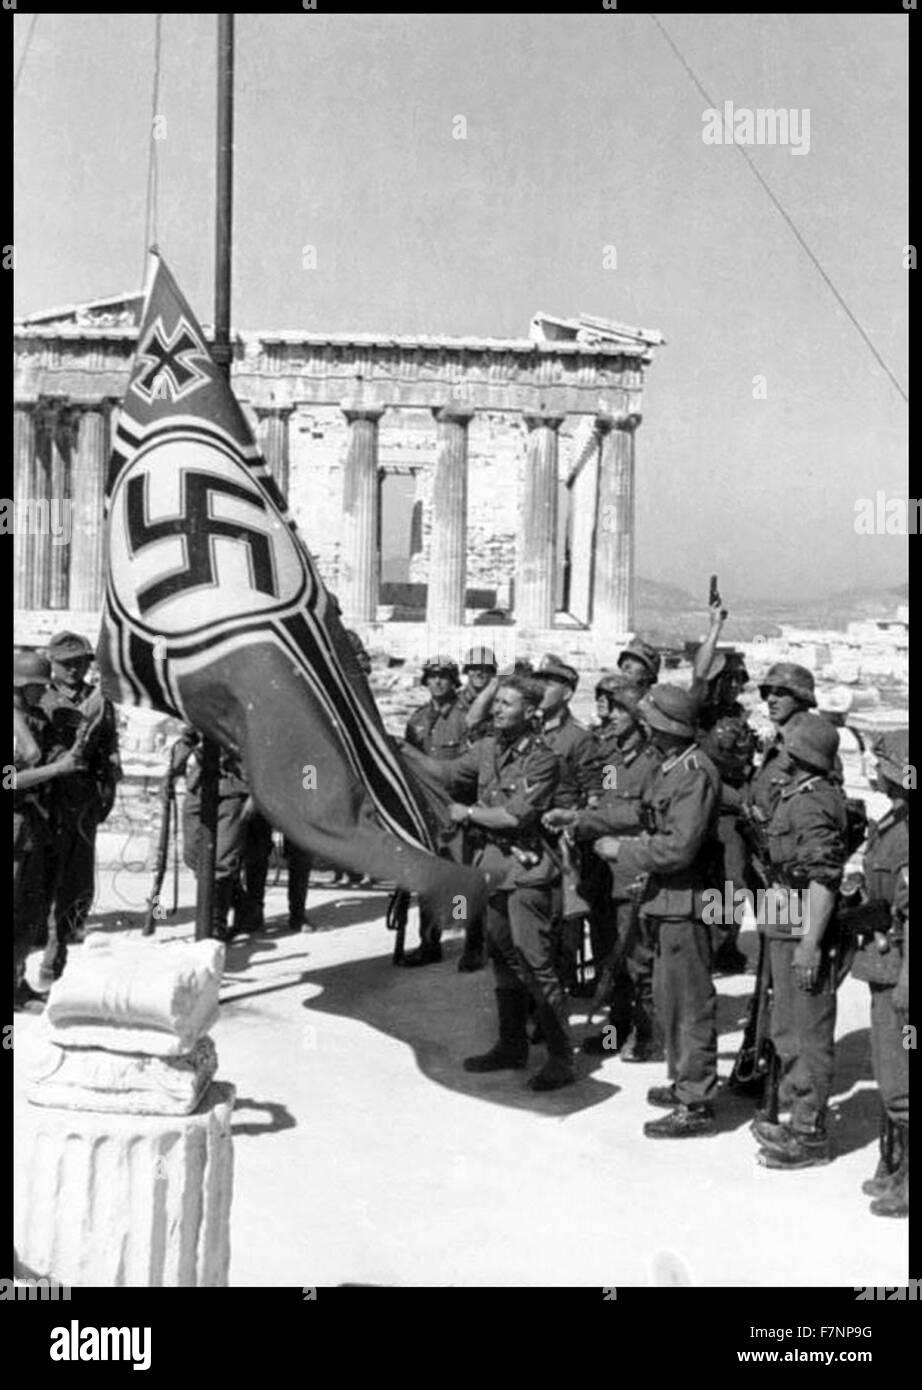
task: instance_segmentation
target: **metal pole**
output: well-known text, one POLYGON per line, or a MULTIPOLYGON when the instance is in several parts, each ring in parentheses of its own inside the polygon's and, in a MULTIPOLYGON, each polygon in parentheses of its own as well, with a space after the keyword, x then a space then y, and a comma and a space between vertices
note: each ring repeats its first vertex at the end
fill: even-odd
MULTIPOLYGON (((230 324, 232 236, 234 16, 221 13, 218 17, 215 260, 214 329, 212 355, 229 384, 232 355, 230 324)), ((207 939, 212 933, 220 764, 219 744, 203 737, 201 773, 201 824, 197 858, 198 867, 195 939, 207 939)))

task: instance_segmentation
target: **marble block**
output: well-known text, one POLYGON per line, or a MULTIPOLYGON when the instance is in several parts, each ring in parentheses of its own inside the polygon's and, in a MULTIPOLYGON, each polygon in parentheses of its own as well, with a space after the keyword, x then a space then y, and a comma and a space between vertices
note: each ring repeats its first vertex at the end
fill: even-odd
POLYGON ((73 953, 64 972, 49 993, 45 1014, 51 1040, 63 1047, 96 1047, 114 1051, 176 1057, 190 1052, 198 1039, 210 1030, 218 1016, 219 992, 225 955, 223 943, 210 940, 195 942, 120 941, 99 932, 88 936, 83 952, 73 953))
POLYGON ((200 1038, 189 1052, 175 1057, 149 1056, 91 1048, 61 1047, 38 1036, 23 1060, 27 1099, 36 1105, 139 1114, 190 1114, 217 1072, 217 1054, 211 1037, 200 1038))
POLYGON ((231 1121, 235 1095, 233 1086, 212 1082, 195 1113, 185 1116, 158 1116, 55 1109, 19 1103, 15 1111, 14 1242, 20 1262, 35 1274, 74 1287, 226 1287, 230 1260, 229 1221, 233 1179, 231 1121))

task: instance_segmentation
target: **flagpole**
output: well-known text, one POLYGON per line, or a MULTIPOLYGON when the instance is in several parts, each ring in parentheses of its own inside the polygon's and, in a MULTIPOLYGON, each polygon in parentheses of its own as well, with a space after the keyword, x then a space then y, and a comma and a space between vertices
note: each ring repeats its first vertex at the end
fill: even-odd
MULTIPOLYGON (((234 23, 234 14, 219 14, 217 34, 217 90, 214 325, 212 352, 215 363, 230 385, 232 353, 230 330, 232 232, 234 23)), ((195 939, 205 939, 212 935, 220 763, 220 746, 213 740, 203 736, 201 780, 201 825, 199 843, 195 939)))

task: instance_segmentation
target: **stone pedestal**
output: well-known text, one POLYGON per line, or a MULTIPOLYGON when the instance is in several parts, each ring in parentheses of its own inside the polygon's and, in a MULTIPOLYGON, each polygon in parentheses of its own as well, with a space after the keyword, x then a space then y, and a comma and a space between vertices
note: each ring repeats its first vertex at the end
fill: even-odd
POLYGON ((634 430, 641 420, 638 414, 601 416, 597 419, 597 429, 601 439, 596 518, 592 622, 593 632, 599 640, 614 639, 633 629, 634 558, 633 553, 634 501, 634 430))
POLYGON ((349 426, 349 436, 343 476, 343 502, 339 597, 346 625, 375 620, 379 588, 378 523, 379 498, 378 479, 378 424, 384 408, 346 405, 342 407, 349 426))
POLYGON ((464 623, 466 574, 468 461, 468 427, 474 411, 448 406, 433 411, 438 427, 438 453, 434 472, 432 496, 432 517, 426 617, 427 624, 438 629, 464 623))
POLYGON ((235 1094, 232 1085, 213 1083, 195 1114, 184 1116, 145 1116, 50 1109, 21 1104, 15 1118, 14 1241, 19 1263, 38 1277, 47 1276, 72 1287, 218 1287, 227 1285, 230 1254, 229 1221, 233 1174, 231 1120, 235 1094))
POLYGON ((558 483, 558 431, 564 417, 530 413, 524 417, 529 431, 520 532, 517 545, 515 618, 525 628, 550 629, 554 624, 557 571, 558 483))
POLYGON ((103 404, 82 408, 78 418, 76 463, 72 479, 72 534, 70 564, 69 603, 72 609, 96 611, 102 607, 105 575, 105 549, 104 504, 106 474, 109 455, 109 428, 107 407, 103 404))

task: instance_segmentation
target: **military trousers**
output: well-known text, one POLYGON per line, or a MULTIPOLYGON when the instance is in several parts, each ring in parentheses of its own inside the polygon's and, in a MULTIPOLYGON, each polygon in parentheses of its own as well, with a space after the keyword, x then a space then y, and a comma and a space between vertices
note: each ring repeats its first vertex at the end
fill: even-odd
POLYGON ((717 997, 711 974, 712 953, 710 928, 699 920, 643 917, 643 929, 656 940, 653 985, 656 1012, 664 1032, 668 1073, 680 1103, 686 1105, 712 1103, 717 1091, 717 997))
MULTIPOLYGON (((217 818, 215 856, 215 878, 217 882, 237 883, 244 848, 246 824, 243 813, 247 798, 245 794, 219 797, 217 818)), ((198 847, 201 807, 198 791, 186 793, 182 814, 184 862, 197 874, 198 847)))
POLYGON ((96 838, 101 810, 95 802, 79 808, 59 809, 56 813, 55 824, 47 845, 45 866, 48 882, 49 908, 42 966, 43 971, 57 975, 62 971, 67 957, 67 945, 84 926, 90 911, 95 893, 96 838))
POLYGON ((630 900, 609 898, 603 912, 596 907, 592 920, 596 976, 598 980, 612 951, 627 944, 627 950, 612 982, 612 990, 608 1001, 610 1022, 615 1028, 619 1047, 631 1033, 637 1042, 646 1044, 651 1041, 656 1030, 653 985, 655 954, 655 934, 651 929, 649 917, 635 921, 636 908, 630 900))
POLYGON ((813 992, 802 990, 796 983, 793 966, 793 957, 798 944, 798 938, 769 940, 772 988, 771 1035, 780 1063, 778 1099, 780 1109, 790 1111, 792 1129, 802 1133, 820 1134, 825 1131, 825 1115, 833 1080, 834 1066, 834 1036, 837 1002, 828 953, 822 953, 818 982, 813 992))
POLYGON ((304 916, 312 866, 312 858, 286 837, 284 841, 284 852, 287 862, 287 895, 289 918, 293 923, 296 919, 299 923, 304 916))
POLYGON ((909 1051, 903 1046, 903 1027, 905 1020, 893 1007, 893 986, 871 983, 871 1051, 873 1072, 880 1094, 882 1104, 890 1120, 901 1125, 909 1125, 909 1051))
POLYGON ((534 1000, 549 1051, 562 1055, 569 1055, 572 1047, 565 993, 556 968, 560 926, 554 911, 554 890, 548 885, 518 887, 491 895, 488 901, 485 920, 487 952, 492 962, 497 990, 510 990, 534 1000))
POLYGON ((14 966, 14 985, 20 983, 26 958, 40 932, 45 930, 48 912, 46 860, 46 839, 43 827, 30 822, 26 815, 14 810, 13 905, 14 966))

